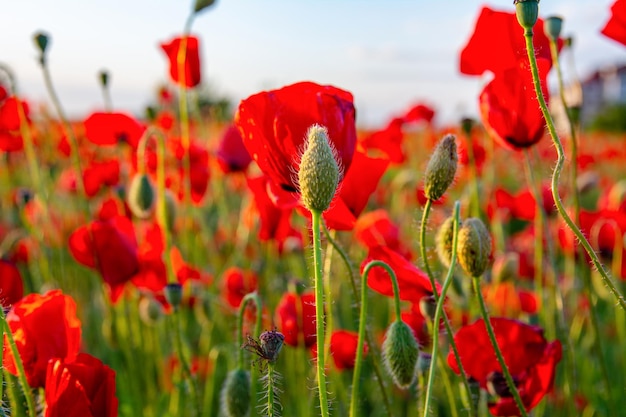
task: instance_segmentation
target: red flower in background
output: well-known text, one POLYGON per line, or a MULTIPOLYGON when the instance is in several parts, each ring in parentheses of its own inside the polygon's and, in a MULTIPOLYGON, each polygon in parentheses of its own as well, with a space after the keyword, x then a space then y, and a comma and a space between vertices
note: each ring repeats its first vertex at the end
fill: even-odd
POLYGON ((626 0, 616 0, 611 7, 611 16, 601 31, 602 34, 609 38, 626 46, 626 0))
POLYGON ((73 257, 81 264, 99 271, 109 290, 112 302, 118 301, 124 286, 139 270, 139 262, 137 252, 137 244, 132 221, 125 216, 117 216, 106 220, 96 220, 85 226, 80 227, 69 236, 69 248, 73 257))
MULTIPOLYGON (((529 147, 536 143, 543 137, 545 128, 545 120, 539 106, 534 90, 531 73, 526 66, 518 66, 503 70, 489 83, 485 86, 479 97, 481 116, 487 130, 494 139, 507 148, 517 150, 529 147)), ((544 98, 548 100, 546 79, 550 63, 543 59, 538 59, 539 74, 544 98)))
POLYGON ((367 248, 373 248, 379 246, 384 246, 400 254, 410 260, 412 256, 410 250, 400 241, 400 230, 398 226, 392 222, 386 209, 379 209, 364 214, 357 220, 354 231, 356 239, 367 248))
POLYGON ((111 113, 95 112, 86 118, 84 122, 86 136, 88 140, 97 145, 116 145, 119 143, 128 143, 132 148, 136 148, 141 137, 145 131, 145 127, 132 117, 123 113, 111 113))
POLYGON ((403 117, 403 121, 406 123, 414 123, 418 122, 423 121, 430 124, 435 115, 435 111, 429 106, 420 103, 415 105, 408 110, 403 117))
POLYGON ((245 172, 252 160, 252 158, 245 147, 241 133, 235 125, 230 125, 225 131, 221 137, 216 155, 220 166, 224 173, 241 172, 245 172))
POLYGON ((20 130, 19 105, 23 106, 24 113, 28 121, 28 105, 14 96, 11 96, 0 103, 0 150, 7 152, 19 151, 23 149, 23 141, 20 130))
POLYGON ((116 417, 118 413, 118 402, 115 392, 115 372, 96 358, 90 355, 82 353, 77 356, 76 360, 72 362, 56 359, 50 361, 47 370, 45 389, 45 396, 46 402, 45 417, 116 417))
POLYGON ((247 271, 237 267, 231 267, 224 271, 222 278, 223 295, 230 306, 236 309, 240 306, 241 302, 245 295, 256 290, 258 285, 258 279, 256 274, 251 271, 247 271))
MULTIPOLYGON (((398 283, 400 295, 400 299, 410 301, 417 303, 425 296, 431 296, 433 293, 431 284, 427 274, 418 268, 400 254, 384 246, 377 246, 369 249, 368 255, 361 265, 361 273, 370 261, 376 260, 380 260, 388 264, 395 273, 398 283)), ((370 269, 368 276, 368 286, 375 291, 386 296, 393 297, 393 288, 391 280, 387 272, 383 267, 376 266, 370 269)), ((440 286, 437 282, 437 291, 440 292, 440 286)))
MULTIPOLYGON (((49 360, 57 358, 70 361, 75 359, 80 347, 81 331, 81 323, 76 316, 76 306, 73 299, 59 290, 54 290, 42 295, 34 293, 26 296, 14 305, 6 318, 14 338, 23 363, 29 385, 34 388, 43 387, 46 379, 46 372, 49 360)), ((3 364, 10 373, 17 376, 17 372, 8 342, 5 337, 3 353, 3 364)))
POLYGON ((426 319, 421 312, 418 302, 411 304, 411 308, 407 311, 403 311, 401 315, 401 320, 407 324, 412 330, 420 346, 428 346, 431 344, 431 340, 426 319))
MULTIPOLYGON (((519 25, 515 13, 511 12, 496 11, 484 6, 476 22, 474 32, 460 54, 460 73, 470 75, 481 75, 486 71, 491 71, 497 76, 510 68, 518 68, 521 61, 528 66, 528 60, 523 32, 523 28, 519 25)), ((539 19, 534 27, 533 45, 537 58, 547 59, 549 69, 551 66, 551 56, 548 39, 544 32, 542 19, 539 19)))
POLYGON ((307 292, 301 295, 292 292, 288 292, 283 295, 276 308, 275 313, 275 320, 279 330, 285 337, 284 343, 296 347, 301 346, 303 341, 305 348, 312 347, 316 342, 316 325, 315 302, 315 294, 312 292, 307 292))
POLYGON ((299 160, 306 138, 306 134, 310 126, 316 123, 325 126, 328 130, 329 139, 336 150, 342 172, 347 172, 352 160, 356 142, 355 111, 352 94, 332 86, 324 86, 309 82, 300 82, 277 90, 265 91, 251 96, 240 103, 235 117, 235 121, 241 132, 245 146, 263 172, 273 181, 283 189, 292 192, 299 190, 295 174, 298 170, 299 160))
POLYGON ((177 37, 166 43, 161 43, 160 46, 167 56, 169 63, 169 72, 171 80, 180 86, 189 88, 194 87, 200 84, 201 78, 199 48, 199 41, 197 37, 193 36, 188 36, 185 38, 177 37), (179 71, 178 58, 180 47, 185 47, 184 73, 182 75, 179 71))
POLYGON ((120 165, 119 160, 115 159, 108 160, 99 162, 95 161, 91 161, 90 165, 85 168, 83 174, 83 178, 86 196, 90 197, 95 196, 103 186, 114 186, 118 184, 120 179, 120 165))
POLYGON ((23 297, 23 283, 20 271, 13 263, 6 260, 0 259, 0 308, 9 308, 23 297))
POLYGON ((404 133, 402 129, 405 122, 402 118, 393 118, 384 129, 373 132, 360 141, 363 147, 368 150, 374 149, 379 151, 386 155, 390 161, 395 164, 402 164, 406 159, 402 145, 404 140, 404 133))
MULTIPOLYGON (((536 209, 537 205, 534 197, 532 193, 528 188, 521 190, 514 195, 501 188, 495 189, 495 199, 496 209, 506 212, 515 218, 532 222, 535 217, 536 209)), ((541 192, 542 203, 544 211, 548 216, 556 212, 553 196, 551 191, 550 184, 542 184, 541 192)))
MULTIPOLYGON (((550 343, 544 338, 542 329, 515 320, 503 318, 491 318, 490 320, 505 361, 514 380, 525 408, 528 412, 537 405, 544 395, 552 390, 556 364, 561 360, 561 344, 558 340, 550 343)), ((477 381, 483 389, 487 389, 489 384, 495 388, 498 400, 489 404, 490 412, 497 416, 519 416, 520 413, 511 394, 508 390, 502 376, 502 371, 488 337, 484 322, 482 319, 460 329, 454 337, 465 372, 477 381)), ((458 375, 459 371, 454 355, 451 351, 448 356, 448 364, 458 375)))
MULTIPOLYGON (((356 356, 356 352, 358 343, 358 333, 345 330, 337 330, 332 333, 330 343, 330 351, 335 365, 338 370, 349 370, 354 368, 356 356)), ((364 358, 368 351, 368 347, 366 343, 363 346, 364 358)))

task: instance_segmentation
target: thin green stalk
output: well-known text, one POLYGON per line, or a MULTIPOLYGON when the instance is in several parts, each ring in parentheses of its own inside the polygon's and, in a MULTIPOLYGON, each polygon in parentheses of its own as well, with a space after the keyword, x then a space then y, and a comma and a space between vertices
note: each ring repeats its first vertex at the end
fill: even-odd
POLYGON ((12 332, 4 314, 4 310, 0 305, 0 319, 2 323, 3 332, 7 337, 10 349, 18 375, 19 380, 26 399, 29 417, 36 417, 36 412, 32 390, 27 380, 22 360, 20 355, 12 332))
POLYGON ((480 200, 478 184, 478 176, 473 147, 473 141, 471 137, 471 132, 468 132, 466 136, 467 142, 467 147, 468 165, 470 180, 470 186, 471 212, 473 217, 482 218, 482 213, 480 205, 480 200))
MULTIPOLYGON (((333 315, 334 317, 333 306, 336 304, 331 301, 333 300, 332 295, 330 273, 331 273, 332 259, 334 248, 332 244, 326 246, 326 252, 324 262, 324 285, 325 299, 328 300, 328 313, 326 316, 326 320, 325 327, 326 335, 324 343, 324 349, 323 353, 325 357, 327 361, 330 353, 330 343, 334 326, 333 315)), ((327 233, 327 235, 334 234, 334 231, 327 233)), ((323 221, 322 222, 324 228, 326 227, 323 221)))
POLYGON ((363 361, 364 338, 366 329, 368 297, 367 296, 367 280, 369 272, 373 267, 379 266, 384 268, 389 275, 392 282, 394 298, 394 309, 397 321, 401 321, 401 314, 399 294, 399 289, 395 273, 391 267, 383 261, 377 260, 373 260, 366 265, 362 273, 361 280, 361 304, 357 345, 351 397, 350 410, 350 417, 357 417, 357 401, 359 394, 361 369, 363 361))
POLYGON ((179 81, 179 106, 180 128, 181 141, 183 149, 183 180, 181 181, 183 185, 183 200, 187 209, 191 206, 191 187, 190 164, 190 156, 189 152, 190 144, 189 117, 189 112, 187 98, 186 75, 185 66, 187 43, 188 35, 189 35, 195 14, 191 13, 186 22, 185 25, 177 56, 177 60, 179 81))
POLYGON ((594 266, 600 274, 605 284, 616 299, 621 308, 626 310, 626 300, 620 292, 600 261, 598 257, 588 241, 577 225, 574 223, 567 213, 562 203, 558 188, 560 181, 560 176, 564 163, 564 152, 562 144, 555 128, 554 123, 549 111, 542 92, 541 87, 536 59, 534 52, 533 39, 533 31, 531 27, 524 32, 527 52, 529 59, 535 91, 552 140, 557 150, 557 162, 554 169, 552 177, 551 188, 556 207, 559 214, 578 239, 591 259, 594 266))
POLYGON ((317 352, 322 353, 317 355, 317 373, 319 396, 321 413, 322 417, 329 417, 329 408, 327 395, 326 384, 324 349, 325 334, 324 321, 324 302, 323 279, 323 270, 320 229, 321 217, 322 213, 317 210, 311 210, 312 221, 314 267, 315 294, 316 300, 316 334, 317 352))
MULTIPOLYGON (((432 206, 432 202, 429 198, 425 204, 420 227, 420 255, 422 259, 425 271, 429 278, 433 291, 433 299, 438 306, 440 298, 445 300, 445 294, 440 297, 437 291, 435 278, 430 268, 426 251, 426 227, 430 210, 432 206)), ((471 398, 471 388, 469 384, 467 375, 462 364, 456 343, 454 340, 452 329, 447 314, 443 310, 443 320, 449 342, 456 360, 464 386, 469 398, 471 398)), ((470 416, 474 416, 477 412, 470 404, 470 416)), ((456 202, 455 204, 455 212, 458 210, 456 202)), ((453 256, 456 257, 456 250, 454 250, 453 256)), ((428 411, 426 407, 425 412, 428 411)))
MULTIPOLYGON (((429 413, 431 400, 434 387, 434 379, 436 371, 436 365, 438 356, 439 336, 439 323, 443 314, 445 316, 443 309, 446 294, 449 287, 452 282, 454 268, 456 263, 457 255, 458 233, 460 217, 459 218, 460 205, 457 200, 454 207, 454 214, 452 253, 449 268, 442 288, 440 297, 437 300, 437 304, 433 322, 432 343, 432 352, 426 395, 424 403, 424 417, 428 417, 429 413)), ((471 398, 471 392, 467 383, 467 379, 464 375, 464 380, 468 390, 469 398, 471 398)), ((461 364, 460 357, 456 356, 460 369, 463 369, 461 364)), ((470 404, 470 412, 474 413, 473 407, 470 404)), ((451 332, 448 337, 453 338, 451 332)), ((437 293, 435 288, 434 294, 437 293)))
POLYGON ((276 417, 280 415, 278 409, 279 407, 275 403, 275 396, 277 388, 276 385, 276 381, 275 364, 271 361, 267 363, 267 375, 265 376, 267 393, 267 408, 266 412, 268 417, 276 417))
POLYGON ((522 417, 528 417, 525 407, 503 356, 497 341, 490 319, 480 287, 480 277, 473 277, 473 287, 478 299, 482 317, 491 343, 507 383, 509 389, 512 394, 522 417))

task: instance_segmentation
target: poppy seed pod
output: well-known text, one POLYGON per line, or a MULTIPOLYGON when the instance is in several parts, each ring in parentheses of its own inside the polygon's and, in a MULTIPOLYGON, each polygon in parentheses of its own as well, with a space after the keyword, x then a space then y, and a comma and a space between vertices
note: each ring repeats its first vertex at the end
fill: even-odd
POLYGON ((208 7, 212 6, 215 2, 215 0, 196 0, 194 6, 194 12, 197 13, 208 7))
POLYGON ((243 417, 248 415, 250 409, 251 385, 250 376, 249 372, 243 369, 237 369, 229 373, 222 389, 221 396, 221 411, 224 416, 229 417, 243 417))
POLYGON ((434 201, 440 199, 453 181, 455 176, 458 162, 456 139, 454 135, 446 135, 437 145, 428 163, 424 176, 424 194, 430 200, 434 201))
POLYGON ((314 124, 309 129, 307 133, 307 142, 306 149, 302 156, 298 174, 299 185, 303 203, 308 210, 322 212, 328 209, 337 189, 339 181, 340 175, 339 165, 336 158, 335 152, 331 146, 329 141, 327 129, 321 125, 314 124))
POLYGON ((140 219, 147 219, 152 216, 155 206, 155 190, 147 174, 136 174, 131 181, 128 192, 127 199, 128 205, 133 215, 140 219))
POLYGON ((102 70, 98 73, 98 77, 100 82, 103 87, 107 87, 108 86, 110 77, 108 71, 104 70, 102 70))
POLYGON ((164 291, 165 297, 168 303, 174 307, 175 311, 181 305, 183 294, 183 289, 180 283, 174 282, 176 283, 169 283, 165 286, 164 291))
POLYGON ((491 238, 482 220, 475 218, 469 218, 464 221, 462 226, 459 230, 458 239, 457 255, 460 264, 467 274, 473 277, 478 277, 483 274, 488 265, 491 251, 491 238))
POLYGON ((34 36, 33 38, 35 43, 42 55, 44 55, 47 49, 47 48, 49 41, 49 37, 46 33, 42 32, 37 32, 34 36))
POLYGON ((514 3, 516 7, 516 14, 519 24, 527 31, 531 31, 538 19, 538 6, 539 0, 515 0, 514 3))
POLYGON ((544 32, 550 40, 557 40, 560 36, 562 29, 563 19, 559 16, 551 16, 546 18, 544 22, 544 32))
POLYGON ((407 324, 401 321, 395 321, 389 327, 387 331, 385 340, 382 346, 383 363, 397 386, 403 389, 407 388, 414 382, 417 372, 417 368, 419 352, 419 347, 412 330, 407 324))
MULTIPOLYGON (((454 217, 451 216, 445 220, 443 224, 439 228, 436 234, 435 239, 436 252, 441 262, 444 266, 449 267, 451 262, 454 233, 454 217)), ((459 230, 463 224, 459 221, 459 230)))

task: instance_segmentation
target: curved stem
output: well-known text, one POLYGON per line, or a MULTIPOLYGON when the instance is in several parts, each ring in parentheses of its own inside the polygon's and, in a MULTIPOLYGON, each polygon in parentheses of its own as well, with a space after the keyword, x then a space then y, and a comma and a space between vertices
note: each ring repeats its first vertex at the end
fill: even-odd
POLYGON ((509 389, 512 394, 522 417, 528 417, 527 413, 519 393, 505 361, 499 346, 494 332, 480 287, 480 277, 472 277, 475 294, 476 293, 479 303, 481 314, 491 343, 507 383, 509 389))
POLYGON ((258 335, 261 325, 262 311, 262 303, 261 299, 256 291, 254 291, 245 295, 240 303, 237 324, 237 343, 239 347, 238 362, 237 364, 239 369, 244 369, 244 349, 240 348, 244 345, 243 336, 243 324, 245 308, 250 301, 254 302, 257 312, 255 331, 256 335, 258 335))
POLYGON ((533 31, 530 29, 524 32, 527 52, 529 58, 531 71, 536 94, 551 137, 557 150, 557 161, 553 173, 551 185, 552 192, 556 207, 559 214, 578 239, 589 256, 594 266, 598 271, 603 279, 605 284, 616 299, 618 304, 626 311, 626 301, 605 269, 595 252, 582 232, 569 216, 563 206, 558 189, 560 180, 560 176, 564 163, 564 150, 555 128, 553 120, 550 114, 541 89, 536 58, 534 53, 533 40, 533 31))
MULTIPOLYGON (((434 385, 434 379, 436 371, 436 365, 438 356, 439 334, 439 322, 443 312, 443 305, 445 300, 445 296, 449 287, 452 282, 453 273, 457 257, 458 232, 459 224, 459 217, 460 205, 457 200, 454 207, 454 214, 452 252, 449 268, 442 288, 440 297, 438 299, 433 323, 432 342, 433 346, 428 380, 427 385, 427 390, 424 405, 424 417, 429 415, 430 404, 434 385)), ((463 377, 468 389, 469 398, 471 398, 471 393, 467 384, 467 378, 463 377)), ((456 357, 460 365, 460 357, 456 357)), ((473 413, 473 406, 470 406, 471 412, 473 413)), ((448 336, 452 338, 452 333, 448 336)))
POLYGON ((319 396, 321 413, 322 417, 329 417, 329 410, 326 387, 326 383, 324 349, 325 331, 324 324, 324 304, 323 271, 320 229, 321 216, 322 212, 315 210, 311 210, 312 220, 313 247, 314 263, 315 298, 316 316, 316 325, 317 361, 317 373, 319 396))
POLYGON ((363 270, 361 280, 361 304, 357 345, 351 397, 350 410, 350 417, 357 417, 357 399, 359 392, 361 371, 363 360, 364 337, 366 332, 367 312, 367 278, 370 270, 374 267, 379 266, 384 268, 389 275, 392 282, 394 297, 394 308, 397 321, 401 321, 401 315, 399 293, 399 289, 395 273, 391 267, 383 261, 377 260, 372 260, 367 264, 363 270))

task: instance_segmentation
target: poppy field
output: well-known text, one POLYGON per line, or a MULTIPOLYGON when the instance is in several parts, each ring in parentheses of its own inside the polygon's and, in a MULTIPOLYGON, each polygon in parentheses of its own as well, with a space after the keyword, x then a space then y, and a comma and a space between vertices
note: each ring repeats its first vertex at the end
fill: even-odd
MULTIPOLYGON (((491 74, 477 98, 481 117, 442 127, 433 123, 437 110, 425 103, 409 105, 376 130, 359 128, 353 94, 342 87, 304 80, 276 89, 251 93, 226 120, 201 109, 196 91, 202 84, 201 39, 191 34, 194 16, 216 6, 212 0, 196 0, 183 34, 159 42, 169 83, 158 91, 155 103, 141 117, 114 107, 108 72, 99 73, 103 108, 79 120, 67 119, 47 63, 54 34, 33 33, 33 46, 50 97, 46 106, 37 106, 20 93, 20 74, 0 61, 0 293, 3 352, 0 374, 0 416, 92 417, 307 416, 554 416, 617 416, 626 414, 626 167, 625 134, 586 130, 578 118, 581 103, 567 103, 562 85, 560 57, 572 44, 561 36, 562 18, 541 16, 538 0, 519 0, 507 11, 481 7, 459 53, 459 73, 479 77, 491 74), (549 105, 552 95, 564 102, 565 127, 557 129, 549 105), (548 74, 557 74, 558 88, 548 91, 548 74)), ((601 34, 626 46, 626 0, 615 0, 601 34)))

